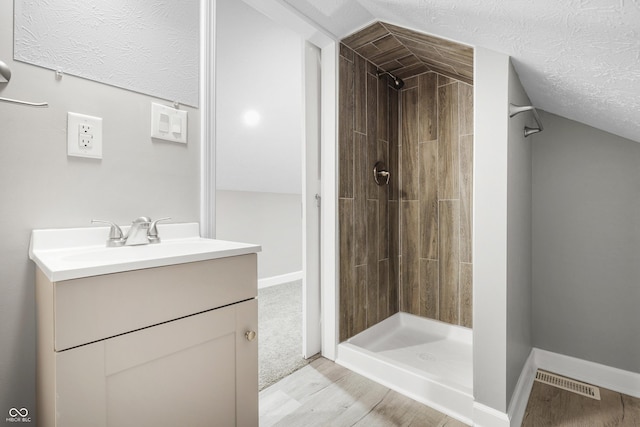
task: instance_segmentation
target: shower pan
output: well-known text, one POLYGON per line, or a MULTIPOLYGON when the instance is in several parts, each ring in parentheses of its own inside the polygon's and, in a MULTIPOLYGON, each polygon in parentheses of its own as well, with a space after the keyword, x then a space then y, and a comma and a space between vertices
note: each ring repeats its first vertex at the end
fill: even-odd
POLYGON ((338 347, 338 363, 350 369, 463 422, 472 424, 473 398, 472 333, 470 329, 416 316, 403 312, 399 312, 342 343, 338 347))

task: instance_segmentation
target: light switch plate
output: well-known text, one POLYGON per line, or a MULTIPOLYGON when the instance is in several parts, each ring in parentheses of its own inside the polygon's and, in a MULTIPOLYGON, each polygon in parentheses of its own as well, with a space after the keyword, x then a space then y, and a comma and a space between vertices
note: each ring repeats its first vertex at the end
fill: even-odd
POLYGON ((151 137, 153 138, 182 143, 187 143, 187 111, 181 110, 152 102, 151 117, 151 137))
POLYGON ((70 156, 102 159, 102 118, 85 115, 77 113, 68 112, 67 141, 67 155, 70 156))

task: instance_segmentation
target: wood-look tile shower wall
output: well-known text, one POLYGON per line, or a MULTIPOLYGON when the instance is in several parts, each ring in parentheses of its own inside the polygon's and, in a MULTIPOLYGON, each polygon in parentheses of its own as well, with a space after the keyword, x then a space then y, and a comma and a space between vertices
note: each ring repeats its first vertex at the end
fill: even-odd
POLYGON ((401 265, 399 294, 401 311, 472 328, 472 244, 473 86, 430 71, 405 80, 405 86, 400 94, 401 123, 400 158, 400 215, 401 265))
POLYGON ((341 44, 339 65, 339 171, 340 293, 340 342, 379 322, 398 311, 398 281, 399 263, 398 204, 397 199, 398 177, 397 173, 398 143, 398 92, 389 86, 386 79, 377 79, 375 66, 345 46, 341 44), (389 187, 376 185, 373 178, 373 166, 378 161, 383 161, 392 173, 389 187))
POLYGON ((339 82, 339 159, 340 303, 340 342, 399 311, 402 311, 472 328, 472 236, 473 86, 432 71, 406 79, 404 88, 399 92, 387 85, 387 79, 376 79, 376 66, 341 44, 339 82), (377 187, 373 181, 372 165, 380 159, 386 164, 391 174, 390 186, 377 187))

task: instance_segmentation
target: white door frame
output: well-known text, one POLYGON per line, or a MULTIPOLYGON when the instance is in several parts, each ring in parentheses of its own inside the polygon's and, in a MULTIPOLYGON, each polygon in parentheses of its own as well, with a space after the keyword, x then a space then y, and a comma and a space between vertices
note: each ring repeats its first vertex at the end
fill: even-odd
MULTIPOLYGON (((320 216, 322 234, 320 253, 322 336, 322 355, 332 360, 336 359, 338 318, 337 217, 337 86, 338 42, 334 36, 293 9, 287 4, 278 0, 244 0, 245 2, 275 21, 288 27, 297 32, 303 38, 321 49, 321 145, 322 183, 320 193, 322 201, 320 216)), ((200 126, 201 148, 201 231, 202 237, 215 237, 215 34, 216 0, 200 0, 201 45, 200 50, 200 126)))
POLYGON ((304 108, 303 140, 301 161, 303 165, 302 202, 303 231, 302 238, 303 287, 302 292, 303 309, 302 314, 302 354, 305 359, 321 352, 321 320, 320 263, 320 210, 321 202, 320 189, 321 181, 320 158, 320 109, 321 105, 320 82, 321 51, 318 47, 305 40, 301 45, 303 64, 303 91, 302 95, 304 108))

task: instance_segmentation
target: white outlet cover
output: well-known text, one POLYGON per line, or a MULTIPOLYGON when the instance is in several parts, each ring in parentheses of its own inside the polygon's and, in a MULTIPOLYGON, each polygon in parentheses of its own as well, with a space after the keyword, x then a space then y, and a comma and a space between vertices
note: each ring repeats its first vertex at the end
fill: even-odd
POLYGON ((181 110, 157 103, 152 103, 151 114, 151 138, 159 139, 181 143, 187 143, 187 111, 181 110))
POLYGON ((102 159, 102 118, 85 115, 77 113, 68 112, 67 141, 67 155, 70 156, 91 158, 98 159, 102 159), (81 125, 90 125, 91 133, 87 134, 91 142, 88 146, 81 144, 80 137, 81 125))

